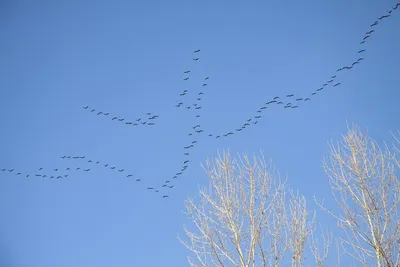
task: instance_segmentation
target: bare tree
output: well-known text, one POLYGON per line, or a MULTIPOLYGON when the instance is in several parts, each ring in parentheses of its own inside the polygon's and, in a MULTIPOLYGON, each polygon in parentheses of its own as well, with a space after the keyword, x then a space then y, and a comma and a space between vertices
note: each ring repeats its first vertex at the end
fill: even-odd
POLYGON ((195 254, 195 258, 189 258, 190 266, 239 266, 243 267, 258 266, 276 266, 284 260, 286 252, 290 251, 292 255, 292 266, 299 266, 302 262, 305 241, 311 233, 312 229, 311 224, 307 219, 308 215, 304 198, 291 192, 291 199, 287 202, 285 187, 278 175, 274 175, 274 171, 268 170, 263 159, 251 161, 245 156, 238 161, 232 160, 227 153, 211 162, 207 162, 206 168, 210 181, 210 185, 208 189, 204 187, 200 189, 200 203, 196 204, 192 198, 186 201, 186 209, 197 229, 196 233, 184 228, 189 241, 185 242, 180 239, 183 244, 195 254))
POLYGON ((337 219, 339 227, 344 230, 346 237, 341 240, 343 250, 365 266, 370 266, 372 260, 376 266, 400 266, 400 221, 399 217, 400 199, 400 183, 396 173, 396 167, 399 163, 394 154, 387 147, 383 150, 370 138, 362 133, 357 127, 353 126, 343 138, 342 142, 336 145, 330 145, 331 154, 328 160, 324 160, 324 169, 328 175, 334 198, 340 210, 339 214, 332 212, 320 205, 323 208, 337 219))

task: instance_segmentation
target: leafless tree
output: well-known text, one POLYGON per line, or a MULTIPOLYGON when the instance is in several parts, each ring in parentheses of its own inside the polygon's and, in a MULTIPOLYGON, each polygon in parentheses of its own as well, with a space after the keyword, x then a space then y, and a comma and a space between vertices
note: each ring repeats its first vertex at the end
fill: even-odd
POLYGON ((196 257, 188 259, 191 266, 238 266, 242 267, 259 266, 278 266, 284 259, 287 252, 291 252, 292 266, 301 266, 306 240, 311 233, 313 222, 309 220, 305 199, 298 194, 290 193, 290 198, 287 202, 285 185, 281 181, 279 175, 275 175, 275 171, 268 169, 263 159, 250 161, 246 155, 238 161, 230 159, 229 152, 211 162, 209 160, 205 168, 210 180, 209 188, 200 188, 200 203, 196 204, 192 198, 186 201, 186 208, 197 230, 193 232, 184 227, 189 241, 181 241, 196 257))
POLYGON ((336 145, 330 144, 330 157, 324 161, 324 168, 329 177, 329 182, 336 202, 340 211, 336 213, 331 211, 320 205, 324 209, 337 219, 338 226, 344 230, 345 237, 341 239, 342 247, 346 252, 364 266, 400 266, 400 221, 399 217, 400 199, 400 183, 396 173, 396 167, 400 166, 395 154, 386 145, 384 150, 381 150, 377 143, 360 131, 357 127, 353 126, 343 138, 343 141, 336 145))

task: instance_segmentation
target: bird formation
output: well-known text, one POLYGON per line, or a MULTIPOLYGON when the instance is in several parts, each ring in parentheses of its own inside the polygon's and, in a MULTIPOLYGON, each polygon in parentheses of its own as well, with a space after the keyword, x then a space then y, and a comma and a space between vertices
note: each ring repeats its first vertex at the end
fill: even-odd
POLYGON ((15 174, 16 176, 27 177, 25 178, 34 177, 38 177, 52 179, 63 179, 68 177, 69 173, 72 169, 71 168, 67 168, 63 169, 59 168, 45 170, 44 168, 40 167, 33 173, 27 173, 20 171, 18 171, 12 168, 13 169, 0 168, 0 172, 7 172, 11 174, 15 174))
POLYGON ((257 124, 262 117, 262 113, 273 106, 279 106, 285 109, 295 109, 301 107, 305 103, 312 100, 315 97, 330 86, 333 88, 340 86, 342 82, 336 82, 338 75, 343 71, 348 71, 352 69, 362 62, 363 62, 364 58, 362 55, 367 51, 363 48, 366 43, 372 36, 375 31, 375 26, 379 24, 381 21, 390 17, 392 12, 400 7, 400 3, 399 3, 389 11, 387 12, 388 14, 382 16, 377 19, 374 23, 370 25, 370 29, 366 32, 360 43, 363 46, 357 51, 358 56, 357 59, 350 64, 337 69, 335 73, 320 86, 312 91, 311 91, 310 95, 301 97, 296 97, 294 93, 291 93, 284 96, 276 96, 271 99, 265 101, 265 103, 257 110, 255 114, 244 121, 242 125, 234 130, 228 131, 226 133, 217 135, 218 134, 210 134, 207 136, 214 137, 217 139, 223 137, 228 137, 242 131, 251 126, 257 124))
POLYGON ((94 114, 98 116, 103 116, 107 117, 113 121, 119 122, 125 124, 125 125, 136 126, 154 126, 155 124, 155 120, 159 118, 159 116, 151 113, 147 112, 145 116, 140 117, 134 120, 127 120, 120 116, 111 115, 109 112, 98 111, 95 109, 88 106, 83 106, 83 109, 87 110, 94 114))
MULTIPOLYGON (((200 89, 194 92, 194 98, 190 103, 190 100, 187 100, 189 92, 189 89, 184 89, 180 94, 180 101, 174 107, 180 108, 184 108, 189 111, 194 111, 194 117, 198 120, 201 116, 201 112, 202 108, 201 103, 206 91, 210 77, 206 76, 201 84, 199 84, 200 89)), ((184 159, 182 160, 182 164, 180 170, 175 173, 170 179, 178 179, 186 171, 189 166, 189 158, 191 151, 199 142, 195 136, 204 132, 200 124, 196 123, 196 125, 193 125, 187 135, 192 138, 191 139, 188 144, 183 147, 184 152, 183 153, 184 159)), ((190 76, 191 70, 187 70, 183 72, 184 76, 183 80, 185 81, 189 80, 190 76)), ((174 186, 169 184, 171 180, 166 180, 162 187, 172 188, 174 186)), ((197 55, 202 50, 198 49, 192 52, 197 55)), ((199 61, 200 57, 196 57, 192 59, 195 61, 199 61)))
MULTIPOLYGON (((183 156, 181 168, 176 173, 166 180, 158 187, 146 187, 146 191, 157 193, 164 199, 169 198, 169 194, 160 192, 162 190, 170 190, 175 187, 174 182, 188 169, 190 162, 190 155, 192 151, 198 144, 199 140, 196 136, 202 134, 216 139, 231 136, 246 129, 253 125, 256 125, 263 116, 263 112, 275 106, 281 107, 289 110, 298 108, 307 102, 311 102, 316 97, 329 87, 334 88, 341 86, 341 82, 337 80, 339 75, 344 71, 349 71, 364 61, 363 55, 366 51, 365 45, 373 36, 377 25, 386 19, 390 17, 392 12, 400 7, 400 2, 384 15, 380 17, 372 24, 360 42, 361 47, 357 52, 358 58, 350 64, 341 67, 320 86, 311 91, 310 95, 302 96, 297 96, 293 93, 286 94, 282 96, 276 96, 265 101, 263 105, 258 109, 254 115, 247 118, 240 127, 219 135, 205 132, 198 121, 201 116, 202 107, 201 102, 205 94, 208 85, 209 77, 204 77, 204 81, 198 87, 202 89, 193 92, 195 98, 191 101, 187 99, 192 90, 185 89, 180 93, 179 100, 175 107, 194 112, 194 119, 197 120, 192 126, 188 134, 191 140, 183 148, 183 156)), ((85 168, 80 166, 76 167, 45 169, 41 166, 35 173, 25 173, 12 169, 0 168, 0 172, 12 174, 18 176, 47 178, 52 179, 63 179, 68 177, 71 171, 78 171, 89 172, 96 166, 114 171, 116 174, 123 175, 127 178, 132 178, 137 182, 141 182, 141 178, 133 178, 133 174, 126 172, 124 168, 117 168, 116 166, 102 162, 88 159, 84 156, 62 156, 61 158, 65 160, 80 160, 86 164, 85 168)), ((126 120, 122 117, 112 115, 108 112, 99 111, 88 106, 82 108, 98 116, 102 116, 107 117, 111 120, 133 126, 146 125, 148 126, 155 125, 154 121, 160 117, 149 112, 146 115, 134 120, 126 120)), ((199 54, 202 50, 198 49, 193 51, 195 56, 191 59, 195 62, 200 62, 199 54)), ((183 81, 187 82, 190 78, 191 70, 185 70, 184 73, 183 81)))
MULTIPOLYGON (((108 169, 114 172, 119 173, 127 178, 133 178, 133 174, 127 173, 124 168, 118 168, 114 165, 107 163, 102 162, 89 159, 88 159, 84 156, 62 156, 61 159, 66 159, 64 160, 73 159, 84 160, 85 165, 91 165, 95 167, 98 167, 108 169)), ((171 181, 166 181, 164 185, 160 188, 166 188, 170 189, 174 187, 175 186, 171 184, 171 181)), ((160 193, 160 189, 153 187, 147 187, 147 191, 152 191, 156 193, 160 193)), ((163 193, 162 198, 169 198, 169 194, 164 194, 163 193)), ((140 182, 143 180, 140 178, 134 178, 136 182, 140 182)), ((91 168, 83 169, 83 170, 87 172, 91 171, 92 166, 91 168)), ((82 169, 81 167, 77 167, 76 169, 82 169)))

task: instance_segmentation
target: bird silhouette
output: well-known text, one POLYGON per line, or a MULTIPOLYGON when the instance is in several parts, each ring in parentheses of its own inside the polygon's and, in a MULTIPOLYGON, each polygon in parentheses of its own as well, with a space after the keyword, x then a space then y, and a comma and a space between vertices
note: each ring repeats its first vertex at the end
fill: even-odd
POLYGON ((367 51, 364 49, 360 50, 357 52, 360 53, 367 51))
POLYGON ((195 49, 194 53, 197 53, 201 51, 200 49, 196 50, 195 49))
POLYGON ((136 179, 136 181, 141 181, 141 179, 136 179))
POLYGON ((82 108, 87 109, 89 108, 89 106, 85 106, 82 108))
POLYGON ((385 16, 381 16, 381 17, 377 19, 381 20, 385 18, 387 18, 391 16, 389 15, 383 15, 385 16))
POLYGON ((291 97, 295 95, 293 94, 289 94, 291 95, 287 95, 287 97, 291 97))
POLYGON ((341 84, 342 83, 338 83, 334 85, 332 86, 335 87, 341 84))
POLYGON ((192 60, 197 61, 199 60, 199 58, 195 58, 192 60))
POLYGON ((187 74, 191 71, 189 70, 187 71, 183 72, 186 74, 187 74))
POLYGON ((164 195, 163 198, 169 198, 169 196, 168 195, 164 195))
POLYGON ((190 78, 188 77, 187 77, 182 80, 188 80, 190 78))

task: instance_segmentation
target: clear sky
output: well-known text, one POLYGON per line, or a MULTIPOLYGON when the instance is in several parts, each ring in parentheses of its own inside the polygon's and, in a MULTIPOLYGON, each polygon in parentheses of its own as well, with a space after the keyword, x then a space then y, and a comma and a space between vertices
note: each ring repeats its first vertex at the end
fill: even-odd
MULTIPOLYGON (((399 130, 400 8, 371 28, 378 17, 385 15, 397 2, 392 0, 278 1, 153 0, 149 1, 6 1, 0 1, 0 117, 1 124, 0 153, 0 177, 0 266, 25 267, 187 266, 186 256, 191 254, 177 240, 178 234, 185 236, 181 226, 191 223, 183 212, 185 198, 197 195, 198 187, 208 182, 201 165, 208 158, 228 150, 232 153, 264 154, 288 180, 288 185, 304 194, 311 202, 313 194, 329 203, 330 189, 320 161, 328 154, 327 141, 339 139, 346 130, 346 121, 357 124, 379 142, 390 139, 390 130, 399 130), (284 104, 271 103, 263 110, 257 124, 253 124, 258 109, 278 95, 284 104), (182 169, 184 160, 190 160, 188 167, 176 180, 172 177, 182 169), (340 67, 349 66, 360 57, 365 58, 349 70, 337 71, 340 67), (288 94, 295 94, 290 102, 299 108, 285 108, 288 94), (311 95, 334 75, 335 79, 315 95, 311 95), (360 44, 369 29, 375 30, 364 44, 360 44), (198 123, 202 132, 187 136, 198 123), (250 118, 252 122, 241 131, 236 131, 250 118), (140 117, 146 124, 132 125, 140 117), (167 179, 173 188, 161 187, 167 179), (61 159, 63 155, 85 159, 61 159), (149 120, 147 112, 160 117, 149 120), (231 131, 235 134, 226 137, 216 138, 231 131), (192 148, 185 149, 193 141, 197 141, 192 148), (310 101, 295 101, 309 97, 310 101), (149 186, 160 191, 147 190, 149 186), (174 106, 183 101, 181 108, 174 106)), ((334 227, 335 222, 319 211, 320 221, 334 227)))

